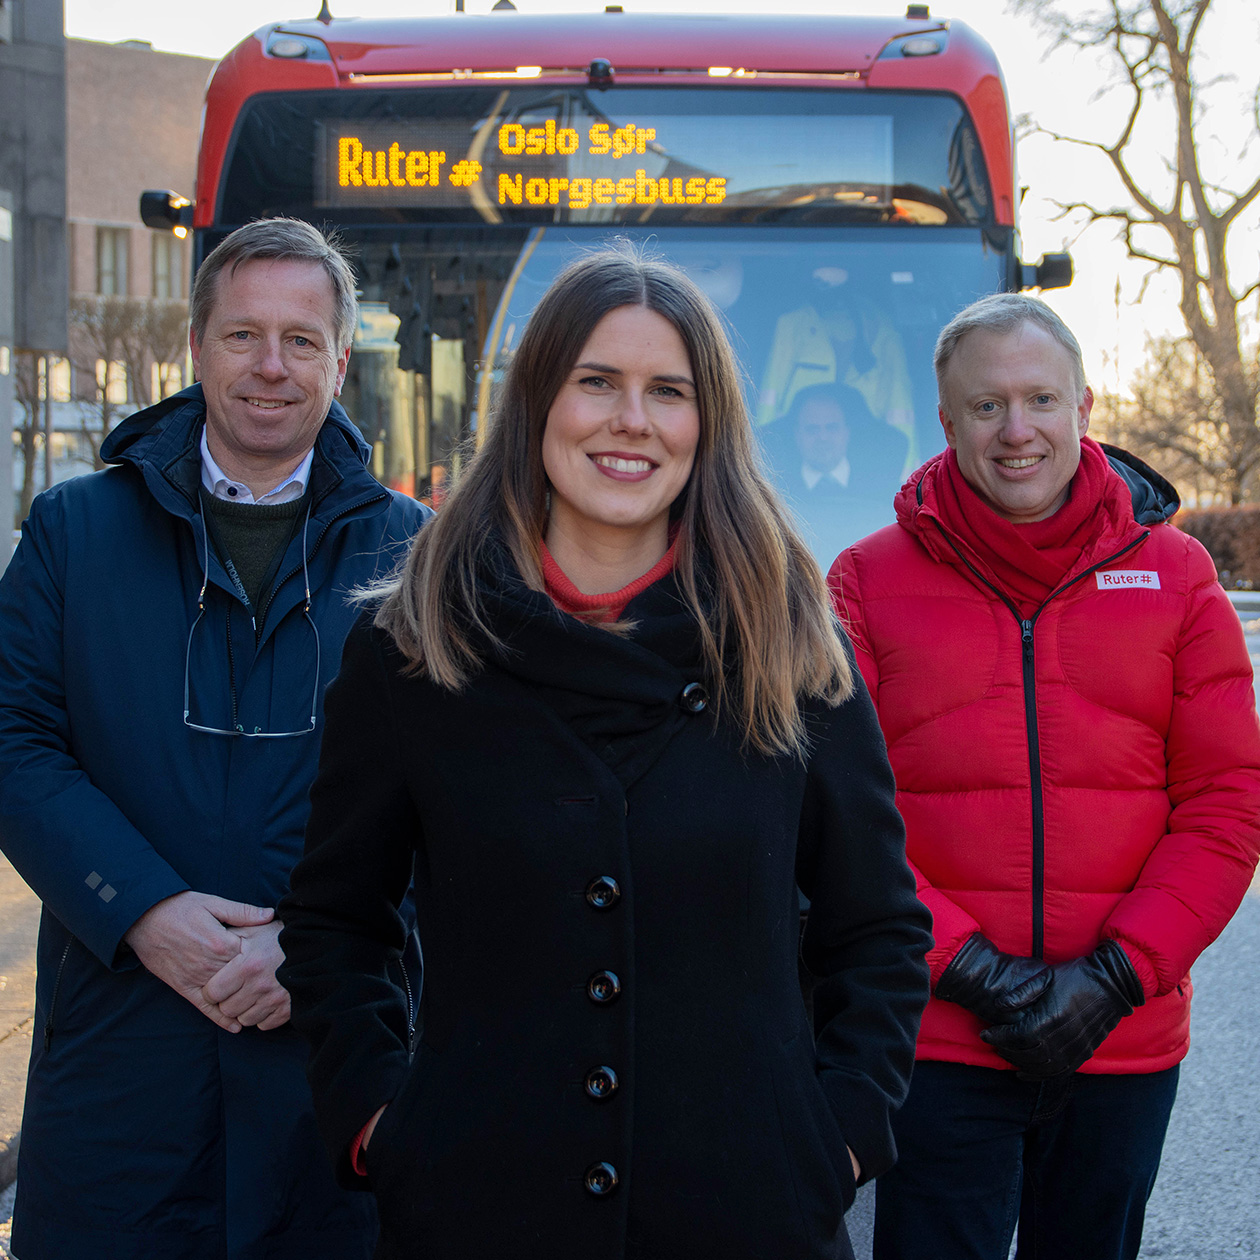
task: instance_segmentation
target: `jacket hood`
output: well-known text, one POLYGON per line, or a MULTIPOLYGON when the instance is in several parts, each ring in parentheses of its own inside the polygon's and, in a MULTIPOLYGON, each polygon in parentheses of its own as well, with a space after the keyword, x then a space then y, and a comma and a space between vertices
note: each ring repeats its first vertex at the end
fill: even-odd
POLYGON ((1113 469, 1128 486, 1132 498, 1134 521, 1141 525, 1157 524, 1171 519, 1181 506, 1179 494, 1173 485, 1143 461, 1121 448, 1105 443, 1099 443, 1113 469))
MULTIPOLYGON (((203 387, 197 383, 164 400, 133 414, 114 428, 101 445, 101 459, 108 464, 132 463, 140 467, 155 455, 159 438, 179 431, 181 436, 204 418, 206 408, 203 387)), ((336 447, 366 467, 371 457, 371 449, 338 401, 334 400, 316 441, 322 446, 331 438, 336 447)), ((337 453, 325 447, 326 453, 335 459, 337 453)))
MULTIPOLYGON (((1128 490, 1131 513, 1130 519, 1113 521, 1117 531, 1124 532, 1124 527, 1131 523, 1142 526, 1164 523, 1180 509, 1180 496, 1172 484, 1141 460, 1123 449, 1104 443, 1098 443, 1112 469, 1128 490)), ((917 537, 923 538, 925 525, 937 516, 935 508, 937 475, 944 451, 931 458, 907 479, 895 497, 894 504, 898 523, 917 537)), ((1093 441, 1086 437, 1082 443, 1093 441)), ((1111 507, 1110 502, 1101 506, 1111 507)))

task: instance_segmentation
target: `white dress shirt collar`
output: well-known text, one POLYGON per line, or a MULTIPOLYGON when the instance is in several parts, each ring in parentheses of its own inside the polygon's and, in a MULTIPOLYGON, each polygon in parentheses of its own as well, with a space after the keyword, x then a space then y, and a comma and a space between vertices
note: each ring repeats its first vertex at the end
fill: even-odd
POLYGON ((850 475, 850 466, 847 457, 842 457, 839 463, 826 474, 821 473, 807 463, 803 463, 801 469, 801 476, 807 488, 812 491, 821 480, 826 476, 836 481, 843 487, 847 488, 850 475))
POLYGON ((228 477, 214 459, 209 450, 206 433, 203 426, 200 445, 202 477, 202 484, 213 497, 232 502, 248 504, 282 504, 300 498, 305 492, 313 459, 313 447, 293 472, 272 490, 255 499, 249 487, 228 477))

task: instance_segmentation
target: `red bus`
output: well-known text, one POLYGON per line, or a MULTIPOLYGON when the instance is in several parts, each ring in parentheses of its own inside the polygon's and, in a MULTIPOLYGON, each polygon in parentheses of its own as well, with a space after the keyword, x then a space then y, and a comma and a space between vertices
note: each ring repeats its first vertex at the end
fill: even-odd
POLYGON ((904 18, 635 14, 614 7, 584 15, 528 15, 513 11, 385 20, 321 18, 265 26, 218 64, 208 87, 194 203, 164 192, 144 194, 141 213, 150 227, 193 229, 197 263, 231 230, 259 216, 290 215, 337 227, 353 251, 361 285, 362 315, 342 401, 374 447, 375 474, 387 484, 439 502, 445 479, 458 473, 459 446, 486 417, 494 382, 536 300, 566 260, 613 236, 644 243, 690 272, 724 313, 746 374, 747 396, 768 467, 793 502, 824 566, 850 540, 891 519, 891 497, 903 473, 941 446, 930 352, 939 327, 963 305, 989 291, 1067 284, 1071 261, 1059 254, 1032 268, 1019 262, 1011 126, 1002 76, 991 50, 971 29, 911 4, 904 18))

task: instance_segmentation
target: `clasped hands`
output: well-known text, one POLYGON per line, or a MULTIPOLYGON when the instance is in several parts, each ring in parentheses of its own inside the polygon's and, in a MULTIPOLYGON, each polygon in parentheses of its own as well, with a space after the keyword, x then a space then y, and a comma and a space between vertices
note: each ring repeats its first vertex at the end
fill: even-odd
POLYGON ((937 997, 960 1004, 991 1026, 981 1032, 981 1038, 1018 1070, 1021 1079, 1040 1080, 1079 1069, 1124 1017, 1146 1001, 1141 983, 1127 955, 1117 942, 1107 938, 1088 956, 1057 964, 1005 954, 979 932, 973 934, 941 975, 934 992, 937 997))
POLYGON ((272 910, 189 890, 161 900, 136 921, 124 936, 143 966, 225 1030, 238 1034, 244 1026, 255 1026, 264 1031, 281 1027, 290 1017, 289 995, 276 979, 276 968, 284 961, 278 938, 282 926, 272 910))

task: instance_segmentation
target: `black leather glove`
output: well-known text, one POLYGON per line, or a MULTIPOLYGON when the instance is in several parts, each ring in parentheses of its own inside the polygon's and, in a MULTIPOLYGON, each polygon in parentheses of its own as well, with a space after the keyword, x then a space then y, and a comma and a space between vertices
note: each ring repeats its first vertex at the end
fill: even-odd
POLYGON ((976 932, 968 939, 943 972, 935 988, 935 997, 962 1005, 987 1024, 1010 1023, 1018 1017, 1020 1012, 1041 997, 1051 983, 1053 971, 1043 960, 1016 956, 999 951, 982 933, 976 932))
POLYGON ((1052 984, 1041 999, 1022 1013, 1017 1022, 984 1030, 980 1037, 1003 1057, 1020 1069, 1022 1079, 1039 1080, 1076 1070, 1089 1059, 1122 1018, 1146 1001, 1141 984, 1128 955, 1116 941, 1108 938, 1089 956, 1054 966, 1052 984))

